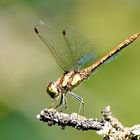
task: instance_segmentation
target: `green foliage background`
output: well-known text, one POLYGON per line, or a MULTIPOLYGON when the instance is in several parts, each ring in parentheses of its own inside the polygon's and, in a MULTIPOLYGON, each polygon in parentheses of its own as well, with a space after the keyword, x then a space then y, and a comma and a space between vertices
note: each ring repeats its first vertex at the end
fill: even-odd
MULTIPOLYGON (((97 0, 45 0, 0 0, 0 140, 26 140, 24 139, 44 140, 49 139, 53 140, 68 139, 66 140, 102 139, 93 131, 80 131, 68 128, 62 131, 58 126, 49 127, 45 124, 40 122, 36 119, 36 115, 50 104, 52 100, 47 96, 45 90, 46 86, 49 82, 57 79, 62 74, 62 70, 58 66, 47 48, 39 39, 33 31, 33 27, 37 20, 44 19, 52 22, 59 26, 71 25, 76 27, 83 34, 99 49, 101 55, 106 53, 130 35, 140 31, 140 0, 107 0, 109 1, 97 0)), ((140 39, 139 39, 129 47, 123 51, 119 57, 110 63, 106 65, 94 75, 91 76, 89 80, 85 82, 78 88, 73 91, 84 98, 86 106, 86 117, 100 117, 100 112, 105 106, 110 105, 112 110, 116 116, 124 125, 129 126, 136 124, 140 122, 139 114, 140 98, 140 39)), ((68 101, 68 108, 66 112, 70 113, 78 111, 79 103, 69 96, 68 101)))

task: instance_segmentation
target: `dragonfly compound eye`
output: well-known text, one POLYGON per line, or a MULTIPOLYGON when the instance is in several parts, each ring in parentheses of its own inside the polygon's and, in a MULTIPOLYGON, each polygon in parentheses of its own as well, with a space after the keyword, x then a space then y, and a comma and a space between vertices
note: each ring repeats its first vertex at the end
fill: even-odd
POLYGON ((55 98, 58 97, 59 93, 57 89, 57 84, 56 86, 55 82, 50 82, 50 84, 48 85, 46 90, 47 92, 51 97, 51 98, 55 98))

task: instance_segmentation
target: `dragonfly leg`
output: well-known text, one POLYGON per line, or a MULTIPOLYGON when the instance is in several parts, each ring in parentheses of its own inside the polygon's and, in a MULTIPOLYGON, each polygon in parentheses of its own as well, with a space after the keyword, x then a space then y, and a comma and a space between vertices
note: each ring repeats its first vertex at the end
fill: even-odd
POLYGON ((61 94, 61 98, 59 104, 54 107, 57 108, 61 106, 64 99, 63 98, 63 94, 61 94))
POLYGON ((61 94, 61 98, 60 101, 58 105, 56 105, 56 101, 58 98, 53 100, 53 101, 49 107, 47 108, 55 108, 55 109, 62 105, 63 98, 61 94))
POLYGON ((85 116, 85 108, 83 98, 71 92, 69 92, 70 96, 71 94, 72 96, 73 97, 79 101, 80 101, 80 105, 78 113, 79 116, 82 106, 83 108, 83 113, 85 116))
POLYGON ((67 99, 65 94, 62 94, 61 97, 60 104, 57 106, 59 106, 58 110, 61 112, 65 110, 67 107, 67 99))

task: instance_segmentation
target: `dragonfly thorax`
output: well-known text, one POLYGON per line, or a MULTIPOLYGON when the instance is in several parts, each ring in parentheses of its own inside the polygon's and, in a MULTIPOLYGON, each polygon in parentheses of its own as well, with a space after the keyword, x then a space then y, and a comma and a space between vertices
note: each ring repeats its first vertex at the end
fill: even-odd
POLYGON ((61 93, 65 94, 69 92, 71 92, 72 89, 80 84, 82 80, 78 72, 72 71, 71 72, 63 74, 57 81, 56 84, 57 82, 57 88, 59 93, 61 93))
POLYGON ((51 98, 55 98, 59 96, 60 95, 58 89, 56 82, 50 82, 49 85, 48 85, 46 90, 47 92, 51 97, 51 98))

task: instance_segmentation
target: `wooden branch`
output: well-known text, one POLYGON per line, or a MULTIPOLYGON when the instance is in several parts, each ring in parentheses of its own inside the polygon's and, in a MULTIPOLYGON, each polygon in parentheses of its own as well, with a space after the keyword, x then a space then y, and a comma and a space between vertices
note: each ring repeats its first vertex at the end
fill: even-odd
POLYGON ((105 140, 140 140, 140 125, 136 125, 130 128, 126 127, 125 127, 113 116, 109 106, 108 106, 101 112, 102 116, 102 119, 92 118, 87 119, 87 118, 84 117, 77 114, 78 113, 67 114, 60 112, 58 112, 52 108, 50 109, 46 109, 42 111, 41 112, 41 113, 37 115, 37 118, 41 121, 45 122, 46 123, 50 126, 57 124, 63 129, 65 129, 66 126, 71 126, 76 129, 81 130, 96 130, 97 134, 102 136, 105 140))

